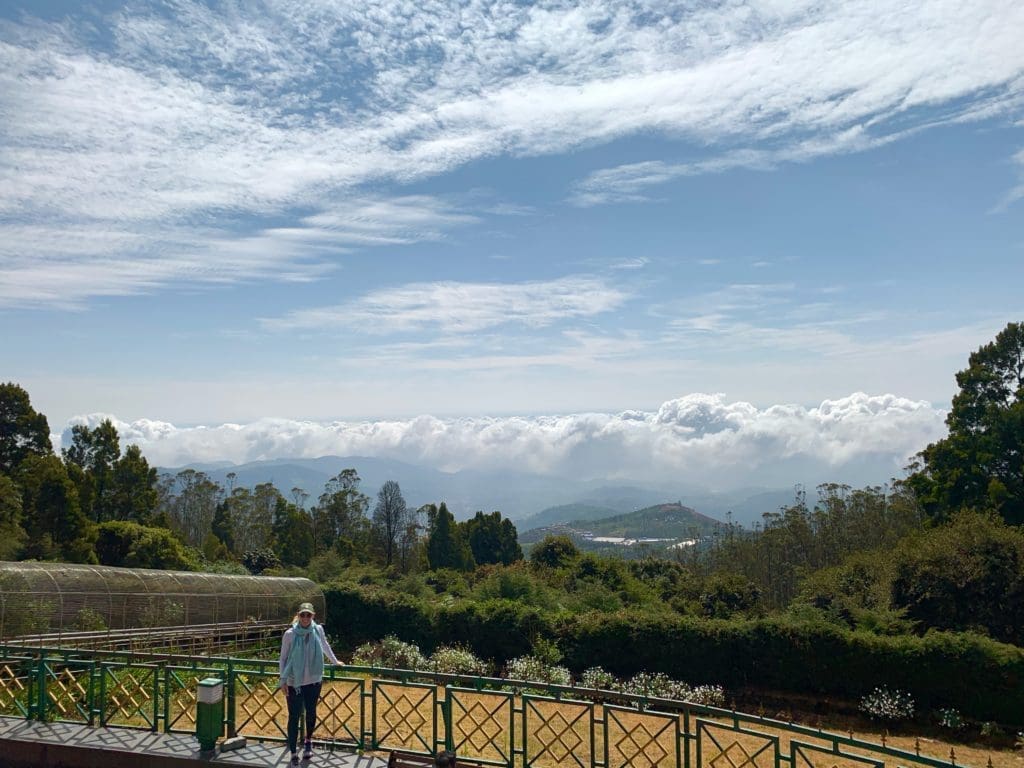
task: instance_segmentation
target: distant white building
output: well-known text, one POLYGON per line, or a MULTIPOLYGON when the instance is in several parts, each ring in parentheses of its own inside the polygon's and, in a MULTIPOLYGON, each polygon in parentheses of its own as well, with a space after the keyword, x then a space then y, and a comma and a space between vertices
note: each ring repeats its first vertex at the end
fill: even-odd
POLYGON ((671 538, 638 538, 618 537, 596 536, 584 536, 590 541, 597 543, 602 543, 623 546, 631 546, 639 544, 654 544, 675 541, 671 538))
POLYGON ((687 547, 694 546, 698 541, 694 539, 689 539, 680 541, 669 546, 668 549, 682 549, 687 547))

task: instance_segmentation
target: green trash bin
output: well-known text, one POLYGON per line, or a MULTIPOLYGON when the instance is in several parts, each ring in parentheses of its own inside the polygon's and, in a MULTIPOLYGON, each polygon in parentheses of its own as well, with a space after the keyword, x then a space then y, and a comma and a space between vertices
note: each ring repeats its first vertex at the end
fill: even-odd
POLYGON ((224 682, 217 678, 207 678, 198 682, 197 702, 196 735, 202 751, 206 752, 214 750, 218 739, 223 736, 224 728, 224 682))

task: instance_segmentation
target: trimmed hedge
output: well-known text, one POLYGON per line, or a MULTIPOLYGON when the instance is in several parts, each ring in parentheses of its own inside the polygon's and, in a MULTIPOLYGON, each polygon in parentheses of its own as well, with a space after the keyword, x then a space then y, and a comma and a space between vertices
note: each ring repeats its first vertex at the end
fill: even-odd
POLYGON ((622 677, 644 670, 661 672, 691 683, 720 683, 730 687, 755 686, 793 692, 831 694, 857 699, 880 685, 909 691, 922 708, 955 707, 978 719, 1020 724, 1024 713, 1024 649, 968 633, 929 632, 924 636, 884 636, 863 632, 853 632, 828 624, 794 623, 776 619, 741 621, 703 621, 686 617, 662 617, 632 612, 574 617, 558 628, 559 641, 571 668, 580 669, 597 664, 622 677))
POLYGON ((351 651, 363 643, 380 640, 388 635, 393 635, 404 641, 414 643, 422 649, 432 649, 437 645, 432 618, 423 603, 409 596, 398 594, 376 586, 359 586, 351 584, 337 584, 324 588, 326 621, 325 626, 337 643, 340 649, 351 651))
POLYGON ((568 666, 577 673, 596 665, 626 679, 641 671, 660 672, 692 684, 715 683, 731 687, 756 686, 791 692, 837 695, 855 700, 880 685, 909 691, 922 709, 953 707, 974 718, 1018 725, 1024 721, 1024 649, 966 633, 930 632, 923 636, 886 636, 850 631, 830 624, 779 619, 728 621, 629 611, 552 618, 521 604, 505 600, 432 604, 377 588, 338 583, 324 589, 329 627, 343 649, 393 634, 430 652, 442 644, 467 644, 478 656, 502 662, 530 651, 532 638, 539 635, 556 639, 568 666))
POLYGON ((378 640, 388 635, 394 635, 408 642, 413 642, 429 654, 442 645, 467 645, 483 658, 496 660, 499 665, 508 659, 529 653, 532 647, 532 639, 538 635, 550 636, 552 629, 550 622, 536 609, 512 601, 498 599, 481 602, 458 601, 447 604, 433 605, 409 596, 397 594, 378 587, 349 584, 330 585, 324 589, 328 630, 337 637, 340 649, 351 650, 363 643, 378 640))

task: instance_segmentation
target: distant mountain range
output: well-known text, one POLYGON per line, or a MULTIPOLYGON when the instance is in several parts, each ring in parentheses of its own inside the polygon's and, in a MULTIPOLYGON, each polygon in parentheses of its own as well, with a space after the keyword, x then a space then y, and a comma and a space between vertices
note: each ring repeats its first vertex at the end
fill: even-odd
POLYGON ((329 456, 312 459, 282 459, 234 465, 224 462, 192 464, 185 467, 159 468, 159 472, 174 474, 186 468, 202 471, 226 488, 228 473, 234 473, 236 486, 250 487, 270 481, 288 498, 293 488, 300 488, 309 494, 307 505, 315 503, 328 480, 347 468, 355 468, 361 479, 361 488, 373 501, 384 481, 395 480, 400 485, 407 504, 414 507, 444 501, 458 519, 466 519, 479 510, 487 512, 498 510, 515 522, 519 531, 571 520, 597 519, 632 512, 674 499, 707 516, 722 519, 731 511, 734 521, 749 524, 793 500, 793 490, 745 489, 727 493, 718 493, 696 488, 650 487, 627 484, 612 484, 511 471, 491 472, 468 470, 451 473, 394 460, 358 456, 346 457, 329 456))

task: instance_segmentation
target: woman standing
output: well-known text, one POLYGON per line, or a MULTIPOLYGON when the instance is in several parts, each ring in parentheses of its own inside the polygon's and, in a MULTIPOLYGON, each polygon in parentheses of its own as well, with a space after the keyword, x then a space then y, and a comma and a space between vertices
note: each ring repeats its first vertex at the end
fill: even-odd
POLYGON ((314 621, 315 610, 310 602, 300 604, 292 626, 284 633, 279 664, 280 672, 280 686, 286 693, 288 712, 287 739, 293 765, 298 765, 297 743, 299 720, 304 709, 306 726, 303 759, 312 759, 311 737, 316 725, 316 708, 321 692, 325 655, 334 666, 340 664, 329 644, 322 626, 314 621))

